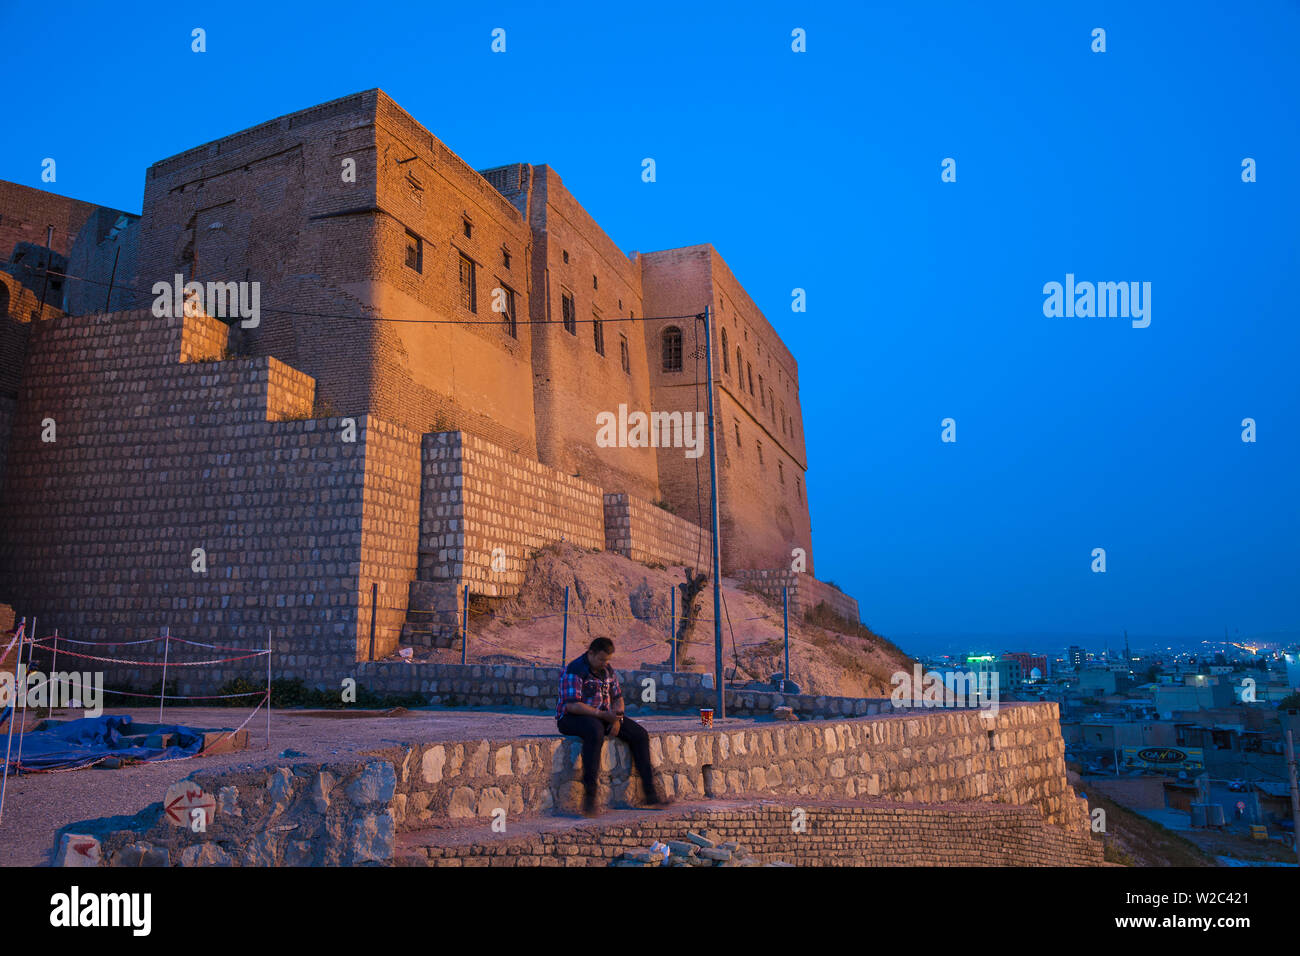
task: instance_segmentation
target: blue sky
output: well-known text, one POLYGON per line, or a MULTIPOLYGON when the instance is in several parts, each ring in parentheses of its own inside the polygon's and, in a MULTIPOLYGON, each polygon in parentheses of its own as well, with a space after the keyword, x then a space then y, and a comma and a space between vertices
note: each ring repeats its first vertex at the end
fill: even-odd
POLYGON ((10 43, 7 70, 29 105, 0 128, 0 177, 39 187, 42 158, 58 161, 57 193, 139 212, 146 165, 192 146, 341 95, 380 86, 473 166, 548 162, 624 251, 713 242, 800 361, 816 570, 859 598, 864 620, 885 634, 1118 634, 1190 637, 1300 631, 1297 322, 1300 8, 1295 4, 899 3, 883 4, 584 5, 362 6, 321 1, 292 13, 267 4, 136 5, 131 11, 78 3, 0 11, 3 36, 58 36, 59 43, 10 43), (1042 286, 1071 272, 1081 280, 1151 282, 1152 325, 1135 330, 1126 319, 1045 318, 1042 286), (808 313, 791 313, 791 289, 807 289, 808 313), (192 28, 206 29, 208 53, 190 52, 192 28), (1242 158, 1258 161, 1258 183, 1241 182, 1242 158), (1258 421, 1258 442, 1241 442, 1242 418, 1258 421), (488 49, 494 27, 507 30, 504 56, 488 49), (956 419, 957 443, 939 441, 943 418, 956 419), (641 182, 642 158, 656 159, 658 182, 641 182), (940 162, 956 159, 957 183, 940 182, 940 162), (793 28, 807 30, 807 53, 790 51, 793 28), (1095 547, 1107 549, 1107 573, 1090 571, 1095 547), (1095 27, 1106 29, 1106 53, 1090 51, 1095 27))

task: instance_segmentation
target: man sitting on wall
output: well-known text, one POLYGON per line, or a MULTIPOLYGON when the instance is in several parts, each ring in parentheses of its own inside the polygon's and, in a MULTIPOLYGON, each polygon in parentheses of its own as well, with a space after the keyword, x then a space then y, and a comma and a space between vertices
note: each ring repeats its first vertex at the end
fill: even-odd
POLYGON ((595 816, 597 812, 597 781, 605 736, 617 737, 629 745, 650 806, 668 802, 655 789, 647 731, 624 714, 624 698, 617 675, 609 663, 614 651, 614 642, 607 638, 596 638, 591 643, 587 652, 570 663, 561 675, 559 700, 556 714, 558 730, 563 734, 582 737, 584 798, 581 810, 584 816, 595 816))

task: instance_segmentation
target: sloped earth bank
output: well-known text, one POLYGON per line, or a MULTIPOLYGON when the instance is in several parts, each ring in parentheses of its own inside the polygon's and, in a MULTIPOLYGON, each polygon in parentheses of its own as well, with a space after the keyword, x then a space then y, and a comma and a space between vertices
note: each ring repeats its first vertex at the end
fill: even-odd
MULTIPOLYGON (((530 560, 522 593, 488 609, 471 600, 468 660, 477 663, 558 665, 561 661, 565 586, 569 587, 567 659, 575 658, 594 637, 609 637, 616 643, 616 668, 657 668, 669 665, 671 654, 670 592, 685 581, 685 568, 643 565, 611 552, 592 552, 563 542, 542 550, 530 560)), ((860 697, 887 697, 893 689, 889 677, 900 670, 910 673, 914 660, 864 626, 855 634, 798 621, 791 614, 790 674, 806 694, 860 697)), ((785 667, 781 607, 723 577, 723 664, 729 679, 766 681, 785 667)), ((677 663, 679 671, 710 672, 714 669, 713 589, 709 582, 697 598, 698 618, 677 663)), ((416 651, 416 658, 458 664, 459 650, 416 651)))

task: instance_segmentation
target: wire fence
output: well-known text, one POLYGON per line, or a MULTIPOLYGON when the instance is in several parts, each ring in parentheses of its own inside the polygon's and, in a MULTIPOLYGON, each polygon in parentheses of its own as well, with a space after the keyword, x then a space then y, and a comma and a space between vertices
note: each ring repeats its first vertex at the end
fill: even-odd
POLYGON ((83 758, 72 753, 57 766, 32 766, 23 762, 29 698, 44 690, 48 698, 47 719, 52 716, 59 689, 63 688, 65 705, 73 702, 67 698, 73 685, 86 697, 79 675, 75 683, 61 676, 56 667, 60 651, 65 658, 110 663, 116 666, 161 667, 159 694, 103 688, 101 679, 93 689, 102 706, 102 696, 109 693, 127 697, 159 700, 158 723, 163 724, 166 701, 190 701, 258 697, 258 701, 238 727, 224 731, 191 753, 164 756, 169 748, 152 755, 126 754, 128 761, 156 763, 188 760, 211 752, 225 740, 242 732, 264 706, 266 710, 266 749, 271 747, 271 644, 269 631, 266 648, 253 649, 211 644, 171 636, 169 627, 157 638, 123 642, 90 642, 62 637, 63 649, 58 631, 46 637, 36 637, 38 620, 34 618, 29 632, 25 617, 18 624, 0 659, 5 662, 16 645, 11 696, 0 708, 0 722, 7 724, 5 757, 0 785, 0 822, 3 818, 8 777, 12 768, 16 775, 62 773, 86 769, 116 758, 112 752, 83 758), (222 695, 184 695, 165 692, 168 667, 209 666, 266 656, 266 689, 222 695), (139 658, 107 657, 74 651, 65 645, 100 648, 156 645, 162 643, 162 661, 139 658), (237 656, 185 661, 170 660, 171 643, 213 650, 246 651, 237 656), (32 684, 33 664, 38 648, 50 653, 51 667, 49 673, 32 684), (17 752, 14 748, 15 729, 17 733, 17 752))

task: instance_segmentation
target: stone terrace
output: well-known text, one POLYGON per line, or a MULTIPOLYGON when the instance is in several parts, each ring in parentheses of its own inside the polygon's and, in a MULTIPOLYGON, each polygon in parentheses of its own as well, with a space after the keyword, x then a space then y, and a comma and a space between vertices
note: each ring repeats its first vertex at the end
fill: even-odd
MULTIPOLYGON (((324 733, 319 715, 293 736, 313 743, 293 753, 241 765, 222 757, 188 764, 194 778, 209 794, 226 794, 214 825, 206 835, 157 824, 157 811, 142 813, 133 824, 105 821, 75 831, 100 833, 109 866, 140 856, 140 843, 165 850, 171 863, 208 859, 211 853, 197 844, 219 842, 219 858, 248 863, 384 862, 393 859, 397 834, 444 826, 478 825, 504 812, 511 825, 572 811, 581 791, 579 742, 556 735, 548 717, 478 713, 424 714, 400 720, 350 721, 324 733), (341 749, 339 730, 345 725, 354 743, 341 749), (120 862, 113 854, 134 847, 120 862)), ((736 721, 706 731, 690 718, 650 717, 652 759, 664 791, 683 800, 755 799, 839 801, 849 804, 999 805, 1026 808, 1038 822, 1067 834, 1087 833, 1087 808, 1067 784, 1055 705, 1008 705, 990 719, 970 711, 915 713, 812 723, 736 721)), ((626 746, 614 741, 603 753, 601 783, 607 803, 614 808, 636 807, 642 800, 626 746)), ((26 780, 15 811, 22 817, 45 812, 35 792, 50 794, 100 782, 109 773, 89 772, 26 780)), ((115 771, 122 780, 159 773, 155 765, 115 771)), ((287 745, 283 729, 277 733, 271 753, 287 745)), ((277 716, 278 725, 295 724, 304 716, 277 716)), ((195 714, 177 712, 172 718, 197 723, 195 714)), ((159 778, 153 785, 159 800, 166 784, 159 778)))

